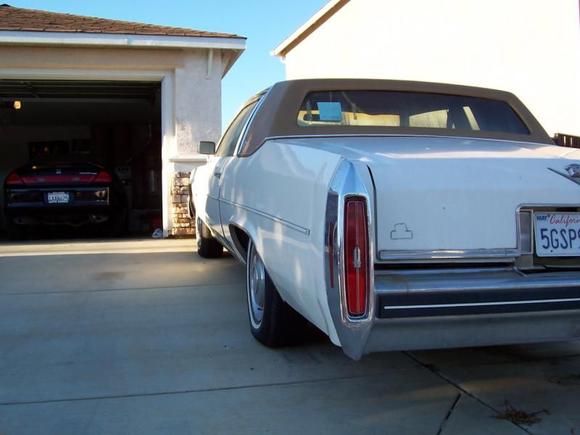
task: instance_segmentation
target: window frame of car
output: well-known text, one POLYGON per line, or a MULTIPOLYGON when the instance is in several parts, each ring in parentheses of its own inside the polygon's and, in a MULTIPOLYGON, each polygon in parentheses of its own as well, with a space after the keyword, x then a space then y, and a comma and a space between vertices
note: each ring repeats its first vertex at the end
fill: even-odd
POLYGON ((246 133, 249 125, 254 116, 259 104, 262 100, 263 92, 253 97, 244 104, 238 111, 222 136, 217 146, 215 156, 218 157, 232 157, 237 156, 240 144, 246 133), (228 138, 228 134, 233 129, 237 129, 241 124, 241 128, 236 137, 232 137, 230 142, 229 140, 227 144, 223 142, 228 138), (227 146, 227 151, 220 155, 220 151, 225 146, 227 146))
POLYGON ((254 103, 247 103, 237 113, 222 136, 216 149, 215 156, 218 157, 230 157, 234 155, 240 137, 245 127, 245 123, 251 114, 252 109, 250 106, 254 103))
POLYGON ((269 91, 269 88, 252 97, 249 102, 245 107, 249 105, 254 104, 254 106, 249 117, 246 122, 240 135, 237 142, 235 151, 234 155, 237 157, 244 157, 239 155, 241 151, 242 145, 245 140, 249 130, 249 128, 256 114, 259 110, 266 98, 269 91))

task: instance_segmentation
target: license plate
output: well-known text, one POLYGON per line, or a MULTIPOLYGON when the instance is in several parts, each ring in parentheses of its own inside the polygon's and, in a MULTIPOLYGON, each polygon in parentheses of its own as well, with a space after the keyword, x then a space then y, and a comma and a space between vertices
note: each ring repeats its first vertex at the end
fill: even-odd
POLYGON ((535 223, 535 237, 536 255, 540 257, 567 257, 580 256, 580 213, 534 213, 535 223))
POLYGON ((70 200, 70 196, 68 192, 48 192, 47 195, 47 203, 50 204, 68 204, 70 200))

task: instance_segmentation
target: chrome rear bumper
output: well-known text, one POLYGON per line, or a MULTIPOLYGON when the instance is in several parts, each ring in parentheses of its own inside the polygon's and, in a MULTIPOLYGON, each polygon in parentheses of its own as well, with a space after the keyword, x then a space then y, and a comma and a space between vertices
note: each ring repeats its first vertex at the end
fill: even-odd
POLYGON ((568 310, 516 313, 487 314, 483 315, 426 317, 382 319, 374 322, 361 354, 383 351, 429 349, 471 347, 514 344, 580 340, 580 309, 568 310))
POLYGON ((460 269, 438 270, 390 271, 377 271, 374 276, 374 314, 366 324, 350 324, 345 318, 337 328, 341 336, 341 344, 346 354, 356 359, 369 352, 462 347, 572 340, 580 339, 580 272, 573 271, 530 273, 526 274, 513 269, 460 269))
POLYGON ((580 272, 547 272, 526 274, 512 269, 485 270, 419 272, 409 273, 393 272, 375 275, 375 291, 377 300, 376 318, 401 318, 458 315, 493 314, 580 309, 580 272))

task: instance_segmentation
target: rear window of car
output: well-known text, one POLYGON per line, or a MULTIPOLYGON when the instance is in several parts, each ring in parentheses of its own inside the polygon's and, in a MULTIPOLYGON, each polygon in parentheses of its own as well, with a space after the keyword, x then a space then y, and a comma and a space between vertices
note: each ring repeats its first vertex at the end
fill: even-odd
POLYGON ((421 128, 478 131, 529 135, 530 131, 508 103, 504 101, 467 96, 417 92, 373 91, 338 91, 310 92, 305 98, 296 117, 300 127, 327 126, 356 126, 421 128))

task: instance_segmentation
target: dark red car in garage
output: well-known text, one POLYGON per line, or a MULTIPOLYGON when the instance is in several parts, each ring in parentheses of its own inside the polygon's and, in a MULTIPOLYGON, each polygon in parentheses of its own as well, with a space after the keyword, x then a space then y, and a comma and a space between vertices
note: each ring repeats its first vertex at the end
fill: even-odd
POLYGON ((102 166, 92 163, 60 163, 48 163, 28 164, 13 171, 6 177, 4 184, 4 207, 7 230, 11 239, 21 238, 27 234, 27 230, 44 226, 90 227, 108 235, 118 235, 126 225, 127 203, 122 184, 102 166))

